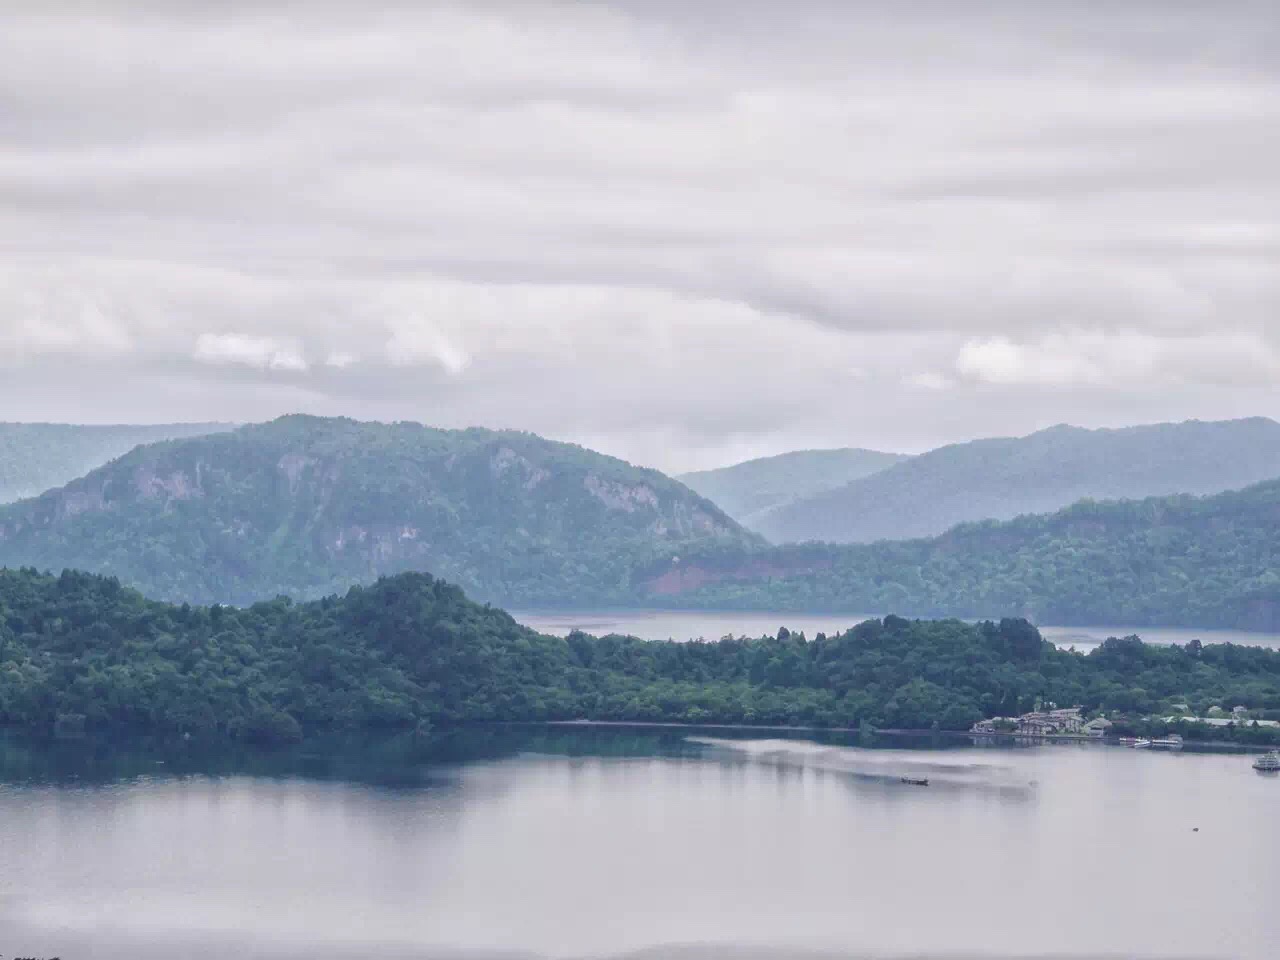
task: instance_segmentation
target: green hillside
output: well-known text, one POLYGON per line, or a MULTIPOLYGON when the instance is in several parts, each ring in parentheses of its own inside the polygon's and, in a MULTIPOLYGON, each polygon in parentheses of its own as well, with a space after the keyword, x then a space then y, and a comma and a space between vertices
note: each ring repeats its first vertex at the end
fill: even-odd
POLYGON ((760 550, 710 550, 653 567, 645 578, 655 604, 724 608, 819 610, 897 610, 921 616, 1024 616, 1042 623, 1200 626, 1280 631, 1280 480, 1208 497, 1184 495, 1131 501, 1082 502, 1055 513, 958 526, 940 537, 857 545, 803 544, 760 550))
POLYGON ((170 439, 195 436, 231 429, 231 425, 216 423, 184 423, 149 425, 88 425, 45 423, 0 423, 0 504, 36 495, 77 478, 140 445, 170 439))
POLYGON ((1192 421, 1117 429, 1089 430, 1062 425, 1019 438, 994 438, 943 447, 903 461, 834 490, 825 491, 775 509, 756 519, 753 526, 775 543, 806 541, 867 542, 938 535, 958 523, 1054 511, 1083 499, 1123 499, 1183 493, 1212 494, 1280 477, 1280 424, 1265 418, 1215 422, 1192 421))
POLYGON ((747 528, 756 529, 764 517, 781 506, 841 487, 849 482, 882 470, 905 459, 905 455, 853 448, 798 451, 746 461, 729 467, 682 474, 677 479, 718 505, 747 528))
POLYGON ((523 433, 480 430, 443 431, 412 423, 385 424, 293 416, 224 433, 140 447, 97 471, 37 498, 0 508, 0 564, 58 570, 66 566, 115 575, 152 597, 193 602, 244 602, 285 594, 310 598, 403 570, 423 570, 448 578, 482 598, 526 605, 617 602, 633 595, 631 569, 699 543, 751 544, 756 540, 709 502, 664 475, 580 448, 523 433))

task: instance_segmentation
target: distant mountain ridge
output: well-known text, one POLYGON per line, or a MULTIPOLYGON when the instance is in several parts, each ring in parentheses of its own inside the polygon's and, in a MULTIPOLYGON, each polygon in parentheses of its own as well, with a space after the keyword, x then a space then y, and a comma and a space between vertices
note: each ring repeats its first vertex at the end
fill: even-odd
POLYGON ((400 571, 419 570, 448 578, 482 599, 537 605, 619 602, 635 593, 629 577, 634 565, 679 553, 687 544, 725 542, 746 546, 760 542, 712 504, 665 475, 578 447, 512 431, 439 430, 412 423, 381 424, 292 415, 223 433, 141 447, 63 487, 0 509, 0 564, 111 573, 154 598, 196 602, 246 602, 282 594, 311 598, 400 571))
POLYGON ((906 455, 854 448, 797 451, 746 461, 727 467, 678 475, 677 479, 718 505, 739 522, 751 529, 756 529, 762 518, 781 506, 840 487, 852 481, 879 471, 907 458, 906 455))
POLYGON ((1280 479, 1210 496, 1180 495, 1111 502, 1083 501, 1054 513, 960 525, 937 537, 858 544, 805 543, 761 549, 722 549, 683 554, 678 563, 657 564, 643 576, 651 605, 712 609, 757 609, 817 611, 892 610, 911 616, 1022 616, 1040 623, 1157 625, 1280 631, 1280 479))
POLYGON ((843 485, 778 507, 758 517, 752 526, 775 543, 815 540, 855 542, 935 536, 960 523, 1055 511, 1081 499, 1129 499, 1181 493, 1213 494, 1280 477, 1280 424, 1265 417, 1226 421, 1191 421, 1113 429, 1089 429, 1060 425, 1019 438, 991 438, 946 446, 902 461, 843 485))
POLYGON ((0 504, 36 495, 71 481, 140 445, 171 439, 203 435, 232 429, 234 425, 227 423, 179 423, 144 425, 91 425, 52 423, 22 423, 0 422, 0 504))

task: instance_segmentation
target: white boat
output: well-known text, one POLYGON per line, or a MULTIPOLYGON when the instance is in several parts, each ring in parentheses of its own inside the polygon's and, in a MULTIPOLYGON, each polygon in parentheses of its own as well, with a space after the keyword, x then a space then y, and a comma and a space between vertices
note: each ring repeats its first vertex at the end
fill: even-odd
POLYGON ((1275 751, 1271 751, 1255 759, 1252 767, 1256 770, 1268 772, 1275 772, 1280 771, 1280 753, 1275 751))
POLYGON ((1153 744, 1152 740, 1144 738, 1138 738, 1130 745, 1136 749, 1150 748, 1153 744))
POLYGON ((1153 739, 1150 743, 1150 747, 1154 748, 1178 750, 1182 748, 1184 744, 1182 736, 1178 734, 1172 734, 1166 737, 1153 739))

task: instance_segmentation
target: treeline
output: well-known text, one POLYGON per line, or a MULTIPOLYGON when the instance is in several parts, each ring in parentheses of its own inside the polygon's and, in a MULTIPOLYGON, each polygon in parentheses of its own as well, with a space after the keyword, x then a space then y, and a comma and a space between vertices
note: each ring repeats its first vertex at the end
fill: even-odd
POLYGON ((324 600, 295 604, 284 598, 243 608, 178 606, 148 600, 114 579, 70 571, 55 576, 27 569, 0 571, 0 723, 42 727, 122 727, 261 740, 294 740, 305 731, 409 729, 483 721, 595 719, 862 727, 963 729, 983 716, 1016 714, 1047 700, 1095 709, 1148 712, 1175 698, 1202 710, 1212 703, 1280 709, 1280 652, 1231 645, 1152 647, 1135 638, 1110 640, 1088 656, 1058 650, 1023 619, 971 624, 955 620, 911 621, 895 616, 867 621, 838 636, 808 638, 781 628, 774 637, 679 643, 575 633, 566 638, 546 637, 518 624, 504 611, 472 602, 456 587, 424 574, 404 574, 324 600))
MULTIPOLYGON (((680 565, 700 571, 695 588, 663 599, 664 604, 714 609, 899 610, 918 616, 983 617, 1012 612, 1042 623, 1172 625, 1280 631, 1280 554, 1274 532, 1280 525, 1280 481, 1209 497, 1175 496, 1132 501, 1082 502, 1056 513, 962 525, 936 538, 847 545, 813 543, 759 550, 713 546, 683 554, 680 565)), ((649 571, 650 580, 669 570, 665 567, 649 571)))

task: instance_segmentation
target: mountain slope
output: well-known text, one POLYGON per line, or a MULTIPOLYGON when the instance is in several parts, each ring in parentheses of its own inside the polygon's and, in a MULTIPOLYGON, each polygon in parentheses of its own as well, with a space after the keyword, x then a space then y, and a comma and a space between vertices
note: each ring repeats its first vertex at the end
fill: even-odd
POLYGON ((747 461, 727 467, 684 474, 676 477, 699 494, 711 500, 745 526, 754 530, 762 517, 778 507, 841 487, 852 481, 882 470, 904 459, 905 455, 854 448, 797 451, 747 461))
POLYGON ((383 424, 294 416, 209 436, 141 447, 85 477, 31 500, 0 508, 0 563, 115 574, 154 598, 204 602, 243 602, 284 593, 308 598, 402 570, 424 570, 448 578, 481 598, 531 605, 613 602, 630 593, 631 567, 700 541, 748 544, 756 540, 714 506, 672 479, 578 447, 515 432, 437 430, 410 423, 383 424))
POLYGON ((1117 429, 1089 430, 1061 425, 1023 437, 986 439, 939 448, 833 490, 775 509, 759 519, 754 527, 776 543, 819 539, 837 542, 864 542, 936 535, 959 523, 985 519, 1010 519, 1021 514, 1050 512, 1082 499, 1121 499, 1180 493, 1213 494, 1280 476, 1280 423, 1264 418, 1214 422, 1192 421, 1117 429))
POLYGON ((170 439, 202 435, 231 429, 231 424, 211 423, 182 423, 151 425, 88 425, 45 423, 0 423, 0 504, 32 496, 68 482, 140 445, 170 439))
POLYGON ((919 616, 1024 616, 1042 623, 1196 626, 1280 631, 1280 479, 1208 497, 1182 495, 1133 501, 1082 502, 1053 514, 961 525, 936 538, 844 545, 809 543, 759 550, 721 550, 685 554, 678 563, 657 564, 644 579, 653 603, 719 609, 894 610, 919 616))

